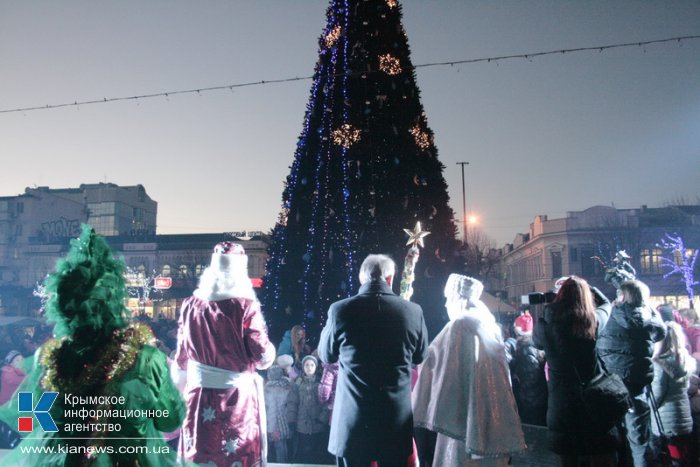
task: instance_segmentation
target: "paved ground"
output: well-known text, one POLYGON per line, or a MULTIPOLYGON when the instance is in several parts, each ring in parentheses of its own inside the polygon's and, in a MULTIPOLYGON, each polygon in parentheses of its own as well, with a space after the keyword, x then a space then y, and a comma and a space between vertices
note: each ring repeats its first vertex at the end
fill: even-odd
MULTIPOLYGON (((546 428, 527 425, 523 425, 528 449, 524 452, 512 459, 511 466, 524 467, 552 467, 556 466, 556 458, 546 447, 546 428)), ((270 463, 270 467, 313 467, 309 464, 284 464, 270 463)), ((10 451, 0 450, 0 465, 4 465, 1 459, 10 451)), ((321 467, 316 464, 314 467, 321 467)), ((334 467, 329 465, 328 467, 334 467)))

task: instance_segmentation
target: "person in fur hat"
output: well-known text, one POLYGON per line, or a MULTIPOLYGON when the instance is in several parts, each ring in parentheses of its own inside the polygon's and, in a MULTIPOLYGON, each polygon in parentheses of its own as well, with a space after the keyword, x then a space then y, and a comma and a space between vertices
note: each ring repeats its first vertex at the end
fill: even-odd
POLYGON ((413 410, 414 426, 437 433, 435 446, 418 445, 418 450, 421 466, 457 467, 479 465, 506 466, 511 455, 526 448, 524 436, 510 384, 509 374, 501 333, 494 317, 480 298, 484 284, 473 278, 451 273, 445 287, 446 307, 450 321, 429 345, 427 357, 419 368, 418 379, 413 391, 413 410))
POLYGON ((186 371, 185 399, 187 404, 187 413, 183 424, 178 453, 186 460, 209 465, 242 465, 253 466, 266 465, 266 420, 263 381, 255 370, 268 368, 274 362, 275 350, 268 337, 267 327, 247 273, 247 257, 242 246, 231 242, 222 242, 215 246, 210 265, 201 276, 199 286, 190 297, 183 302, 179 319, 177 353, 175 359, 179 368, 186 371))

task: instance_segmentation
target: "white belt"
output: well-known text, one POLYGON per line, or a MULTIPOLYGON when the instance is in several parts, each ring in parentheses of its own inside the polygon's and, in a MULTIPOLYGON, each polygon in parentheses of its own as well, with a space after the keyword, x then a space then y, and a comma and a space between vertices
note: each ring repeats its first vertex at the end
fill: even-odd
POLYGON ((267 440, 266 413, 264 399, 263 381, 260 375, 255 372, 238 372, 227 370, 212 366, 207 365, 188 359, 187 366, 187 387, 192 388, 199 387, 213 389, 229 389, 245 385, 252 386, 257 394, 258 406, 258 422, 260 429, 262 467, 266 466, 267 450, 267 440))
POLYGON ((198 387, 216 389, 229 389, 237 386, 241 384, 252 384, 257 373, 251 372, 237 372, 203 364, 192 360, 188 360, 187 365, 187 386, 191 388, 198 387))

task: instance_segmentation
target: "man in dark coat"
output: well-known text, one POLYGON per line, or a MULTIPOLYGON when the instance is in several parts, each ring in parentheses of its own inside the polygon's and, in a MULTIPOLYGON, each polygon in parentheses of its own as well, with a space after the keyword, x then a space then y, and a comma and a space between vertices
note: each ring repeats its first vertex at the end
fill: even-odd
POLYGON ((648 287, 639 280, 624 282, 618 292, 618 298, 606 325, 598 338, 596 348, 608 371, 619 375, 625 383, 633 400, 633 411, 628 412, 625 417, 627 436, 635 466, 648 466, 651 453, 650 438, 650 408, 644 388, 652 382, 654 373, 652 359, 654 345, 665 337, 666 329, 657 312, 647 304, 650 293, 648 287))
POLYGON ((359 275, 361 286, 356 296, 332 304, 328 312, 327 323, 321 334, 318 350, 319 357, 326 363, 340 362, 328 450, 337 457, 338 467, 368 466, 375 459, 380 467, 391 466, 405 467, 412 450, 413 422, 411 403, 411 365, 422 363, 428 347, 427 332, 421 307, 396 296, 391 289, 395 268, 394 262, 386 255, 369 255, 362 264, 359 275))

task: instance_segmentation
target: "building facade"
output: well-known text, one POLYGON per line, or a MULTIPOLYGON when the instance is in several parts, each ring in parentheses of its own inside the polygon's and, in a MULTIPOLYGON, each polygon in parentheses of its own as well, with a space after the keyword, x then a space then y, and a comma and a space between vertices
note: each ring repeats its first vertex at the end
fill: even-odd
POLYGON ((156 235, 157 203, 149 197, 143 186, 119 186, 109 183, 100 183, 65 189, 27 188, 22 195, 0 198, 0 315, 32 316, 40 309, 40 299, 33 294, 48 274, 54 270, 56 261, 67 254, 70 239, 78 237, 81 223, 87 223, 104 236, 117 255, 122 255, 128 267, 127 282, 131 297, 128 306, 133 312, 174 317, 181 301, 195 290, 200 273, 209 263, 214 245, 220 241, 233 240, 243 244, 249 258, 249 273, 252 278, 263 278, 266 259, 267 240, 263 232, 227 232, 208 234, 156 235))
POLYGON ((550 219, 545 215, 536 216, 527 233, 516 235, 514 242, 505 246, 502 251, 501 269, 503 273, 504 287, 511 303, 520 304, 522 296, 535 292, 545 292, 552 289, 556 280, 563 276, 574 274, 585 278, 592 284, 600 288, 609 298, 614 298, 615 289, 604 281, 604 273, 618 250, 624 250, 632 257, 631 262, 637 272, 637 277, 649 285, 654 303, 671 303, 678 307, 688 307, 688 302, 684 284, 679 274, 663 277, 670 269, 663 266, 662 257, 672 258, 680 263, 681 259, 678 254, 663 248, 661 244, 666 234, 680 235, 684 240, 691 256, 700 245, 700 205, 686 206, 672 206, 660 208, 619 209, 605 206, 594 206, 583 211, 569 212, 565 218, 550 219))

